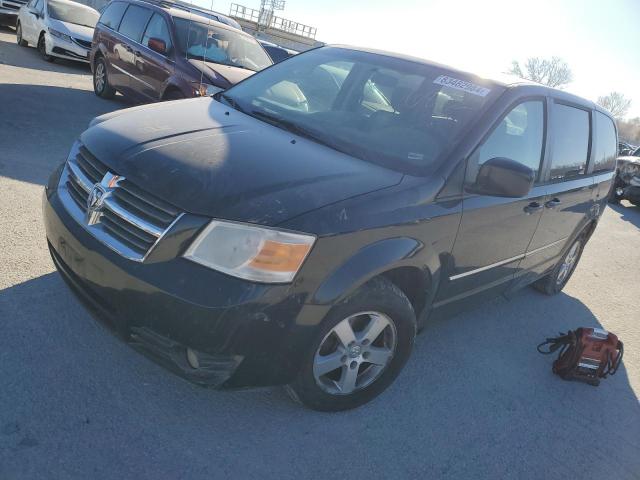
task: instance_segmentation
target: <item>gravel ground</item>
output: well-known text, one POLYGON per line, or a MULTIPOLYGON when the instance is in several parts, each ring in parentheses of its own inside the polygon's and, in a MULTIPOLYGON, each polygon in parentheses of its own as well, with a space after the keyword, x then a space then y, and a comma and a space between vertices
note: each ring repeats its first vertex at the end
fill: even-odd
POLYGON ((495 479, 640 478, 640 376, 638 292, 640 288, 640 210, 627 204, 608 209, 563 294, 550 298, 527 288, 510 300, 500 298, 449 320, 430 324, 417 341, 414 354, 397 382, 377 400, 358 410, 337 414, 313 413, 290 401, 281 388, 223 392, 201 389, 173 376, 127 347, 96 324, 66 288, 49 259, 41 217, 42 184, 92 117, 127 105, 122 101, 105 101, 93 96, 88 67, 65 62, 44 63, 35 50, 17 47, 12 30, 0 30, 0 370, 0 479, 114 478, 329 478, 392 478, 495 479), (615 377, 605 380, 600 388, 562 381, 551 374, 551 358, 538 355, 534 346, 546 337, 577 326, 601 326, 618 334, 626 344, 624 365, 615 377))

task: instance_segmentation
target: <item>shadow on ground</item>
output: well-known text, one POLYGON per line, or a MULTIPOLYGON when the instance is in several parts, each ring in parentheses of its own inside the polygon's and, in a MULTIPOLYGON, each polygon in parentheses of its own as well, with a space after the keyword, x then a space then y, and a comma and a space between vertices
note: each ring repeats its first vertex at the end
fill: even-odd
POLYGON ((562 381, 551 373, 551 357, 538 355, 534 346, 545 338, 578 326, 600 326, 599 322, 582 302, 565 294, 549 298, 527 288, 510 301, 500 299, 446 321, 433 322, 418 339, 414 354, 397 382, 377 400, 355 411, 333 414, 317 414, 291 402, 279 387, 233 392, 205 390, 182 381, 138 354, 95 323, 70 293, 57 273, 51 273, 1 291, 0 377, 3 383, 0 399, 0 478, 67 477, 93 477, 98 471, 108 478, 324 478, 356 471, 355 478, 487 478, 636 478, 640 468, 639 442, 640 406, 623 367, 599 387, 562 381), (616 438, 616 442, 601 442, 601 438, 616 438))
POLYGON ((0 158, 0 176, 38 184, 44 184, 55 167, 65 160, 71 145, 87 127, 90 120, 97 115, 130 106, 121 96, 113 100, 105 100, 97 97, 92 91, 70 88, 36 85, 8 84, 0 84, 0 144, 2 151, 0 158))
POLYGON ((640 208, 634 205, 627 201, 623 201, 619 204, 609 204, 610 208, 620 214, 620 218, 627 222, 631 223, 638 228, 640 228, 640 208))

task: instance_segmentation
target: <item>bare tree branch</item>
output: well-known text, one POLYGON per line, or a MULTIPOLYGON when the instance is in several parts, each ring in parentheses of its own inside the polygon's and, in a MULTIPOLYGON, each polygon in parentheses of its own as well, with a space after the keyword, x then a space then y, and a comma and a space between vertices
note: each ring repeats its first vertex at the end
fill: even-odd
POLYGON ((508 73, 516 75, 522 78, 526 79, 552 87, 561 88, 571 82, 573 78, 571 70, 567 63, 559 57, 554 56, 549 59, 537 57, 531 57, 527 59, 524 65, 524 73, 518 61, 514 60, 508 73))
POLYGON ((631 99, 626 98, 622 93, 616 92, 614 91, 607 95, 598 97, 597 103, 609 111, 617 119, 623 118, 627 113, 631 105, 631 99))

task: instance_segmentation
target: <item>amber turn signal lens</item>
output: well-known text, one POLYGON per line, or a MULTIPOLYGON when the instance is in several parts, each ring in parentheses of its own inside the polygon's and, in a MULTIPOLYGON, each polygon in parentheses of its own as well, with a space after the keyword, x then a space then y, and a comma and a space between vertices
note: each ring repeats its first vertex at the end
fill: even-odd
POLYGON ((260 251, 250 263, 250 267, 266 270, 280 272, 296 272, 304 260, 312 245, 302 244, 294 244, 284 243, 268 240, 264 242, 260 251))

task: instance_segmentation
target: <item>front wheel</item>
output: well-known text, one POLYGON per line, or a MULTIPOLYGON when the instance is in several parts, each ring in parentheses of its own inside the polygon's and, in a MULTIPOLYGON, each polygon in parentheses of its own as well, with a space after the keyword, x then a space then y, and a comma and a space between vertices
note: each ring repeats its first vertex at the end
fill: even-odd
POLYGON ((22 28, 20 23, 18 22, 16 26, 16 40, 18 45, 24 47, 28 46, 28 42, 23 39, 22 28))
POLYGON ((551 273, 540 279, 534 283, 534 287, 541 292, 550 295, 554 295, 560 292, 569 280, 573 273, 581 257, 584 245, 584 238, 580 235, 572 244, 559 262, 555 266, 551 273))
POLYGON ((376 278, 363 286, 353 295, 330 311, 307 353, 299 374, 289 390, 293 397, 308 407, 320 411, 340 411, 354 408, 370 401, 384 391, 397 377, 410 355, 416 334, 416 317, 409 300, 397 286, 384 278, 376 278))
POLYGON ((114 98, 116 91, 109 83, 107 72, 106 64, 103 58, 99 57, 95 62, 93 76, 94 93, 98 96, 106 99, 110 99, 114 98))
POLYGON ((44 34, 40 36, 38 43, 38 49, 43 59, 48 62, 53 62, 55 61, 55 57, 51 56, 52 55, 47 54, 46 47, 46 42, 44 34))

